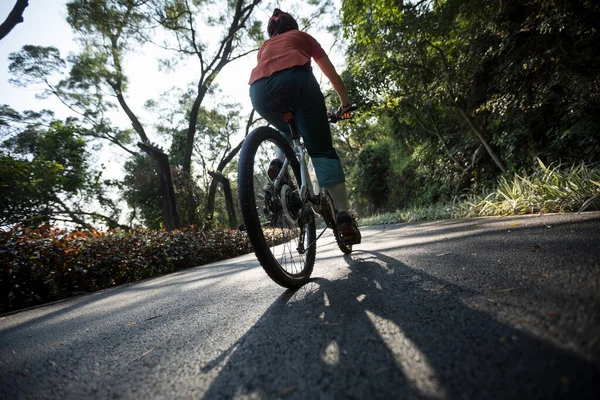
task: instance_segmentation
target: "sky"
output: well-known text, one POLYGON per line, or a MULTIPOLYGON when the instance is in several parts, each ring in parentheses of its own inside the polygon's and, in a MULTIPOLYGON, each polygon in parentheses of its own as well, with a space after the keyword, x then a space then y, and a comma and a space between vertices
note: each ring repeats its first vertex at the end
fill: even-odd
MULTIPOLYGON (((70 115, 66 107, 53 97, 43 100, 35 97, 44 89, 41 85, 37 87, 17 87, 9 83, 8 58, 10 53, 19 51, 26 44, 57 47, 64 59, 71 52, 76 52, 78 48, 74 34, 65 19, 66 13, 66 0, 31 0, 23 15, 24 22, 16 26, 4 39, 0 40, 0 104, 7 104, 17 111, 49 109, 55 112, 56 117, 62 119, 70 115)), ((127 100, 131 108, 142 121, 149 122, 153 117, 144 110, 143 105, 148 99, 156 98, 163 92, 177 85, 184 86, 189 82, 196 80, 197 68, 178 69, 176 73, 167 73, 159 71, 156 56, 157 49, 150 44, 126 56, 124 70, 136 72, 127 74, 130 81, 126 95, 127 100)), ((218 98, 241 104, 243 115, 249 114, 251 106, 248 94, 248 78, 257 54, 253 53, 226 66, 215 81, 224 93, 218 98)), ((125 152, 110 148, 99 155, 98 163, 106 165, 105 177, 112 179, 121 177, 125 152)), ((129 121, 123 112, 119 110, 111 116, 112 122, 123 128, 131 128, 129 121)), ((14 0, 0 0, 0 21, 4 20, 14 5, 14 0)), ((327 52, 331 48, 332 38, 328 34, 310 32, 319 40, 327 52)), ((342 55, 340 52, 331 56, 333 63, 339 66, 342 55)), ((323 76, 313 62, 314 71, 318 80, 323 81, 323 76)), ((152 141, 158 142, 151 129, 147 129, 152 141)), ((258 15, 265 14, 265 19, 271 14, 264 10, 257 10, 258 15)), ((216 99, 207 98, 202 105, 206 106, 216 99)), ((287 2, 280 2, 283 10, 287 2)))
MULTIPOLYGON (((47 107, 55 102, 40 102, 34 95, 39 92, 39 88, 18 88, 8 83, 9 76, 8 69, 9 62, 8 57, 10 53, 20 50, 22 46, 28 44, 59 47, 64 54, 76 50, 76 45, 70 40, 72 33, 61 12, 63 2, 55 0, 31 0, 24 13, 24 22, 17 25, 4 39, 0 40, 0 104, 7 104, 16 110, 35 109, 47 107)), ((11 0, 0 0, 0 20, 4 21, 14 6, 15 2, 11 0)))

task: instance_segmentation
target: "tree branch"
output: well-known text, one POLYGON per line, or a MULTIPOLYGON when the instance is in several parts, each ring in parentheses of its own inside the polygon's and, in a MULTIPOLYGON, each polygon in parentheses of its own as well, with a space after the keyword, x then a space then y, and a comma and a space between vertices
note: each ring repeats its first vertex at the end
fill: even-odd
POLYGON ((235 56, 230 57, 229 60, 231 62, 244 57, 249 54, 250 54, 259 50, 258 48, 254 48, 244 53, 239 54, 235 56))
POLYGON ((129 226, 121 224, 113 218, 105 215, 94 212, 79 212, 79 214, 93 217, 94 218, 98 218, 104 220, 108 225, 110 229, 116 228, 120 228, 125 230, 129 230, 130 228, 129 226))
POLYGON ((188 17, 188 22, 190 27, 191 37, 191 45, 193 46, 195 54, 198 56, 200 63, 201 68, 201 72, 204 73, 204 69, 205 65, 202 53, 198 47, 196 41, 196 32, 194 28, 192 13, 189 6, 189 3, 186 1, 185 3, 187 11, 188 17))
POLYGON ((444 51, 438 46, 429 41, 430 40, 425 39, 424 42, 433 48, 438 52, 446 70, 450 73, 454 72, 453 71, 448 64, 447 59, 447 58, 444 51))
POLYGON ((117 78, 117 82, 109 82, 109 84, 113 89, 119 103, 131 122, 134 129, 138 134, 144 143, 149 143, 149 140, 142 125, 127 103, 123 94, 122 69, 120 62, 118 46, 117 42, 118 38, 117 36, 110 36, 111 44, 111 49, 113 61, 115 67, 117 78))
POLYGON ((23 16, 24 10, 29 6, 28 0, 17 0, 15 5, 4 22, 0 26, 0 40, 7 36, 17 24, 24 22, 23 16))
POLYGON ((197 116, 201 104, 206 93, 221 70, 231 61, 230 57, 232 50, 232 43, 236 33, 244 26, 244 24, 250 16, 254 7, 262 0, 253 0, 253 2, 242 8, 243 0, 237 0, 236 5, 236 10, 227 35, 221 42, 220 47, 213 60, 206 68, 206 74, 203 72, 198 84, 198 93, 190 111, 190 113, 184 158, 182 168, 184 172, 189 173, 191 170, 191 159, 193 148, 193 142, 196 131, 197 116))
POLYGON ((87 229, 93 229, 93 227, 78 216, 78 214, 69 209, 69 208, 58 196, 54 196, 53 200, 54 200, 62 207, 62 211, 66 214, 68 215, 72 222, 76 223, 83 227, 87 229))

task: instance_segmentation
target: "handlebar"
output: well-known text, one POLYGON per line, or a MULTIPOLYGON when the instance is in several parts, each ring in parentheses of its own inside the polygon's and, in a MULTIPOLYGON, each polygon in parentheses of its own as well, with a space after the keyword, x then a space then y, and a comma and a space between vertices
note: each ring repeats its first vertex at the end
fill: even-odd
MULTIPOLYGON (((341 114, 337 110, 333 110, 328 112, 328 119, 330 123, 336 123, 339 121, 352 118, 351 117, 347 118, 343 118, 341 114)), ((358 107, 356 104, 352 104, 345 112, 349 112, 358 109, 358 107)))

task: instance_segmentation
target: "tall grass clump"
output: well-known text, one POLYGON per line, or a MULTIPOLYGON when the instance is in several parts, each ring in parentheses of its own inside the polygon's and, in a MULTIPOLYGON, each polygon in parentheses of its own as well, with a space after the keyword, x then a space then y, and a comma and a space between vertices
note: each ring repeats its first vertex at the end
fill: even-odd
POLYGON ((538 159, 538 168, 531 174, 516 175, 512 178, 502 177, 493 191, 486 195, 469 197, 467 202, 472 206, 472 216, 500 216, 539 213, 550 213, 573 212, 600 209, 600 168, 588 166, 584 163, 568 166, 557 163, 546 166, 542 161, 538 159))
POLYGON ((360 225, 376 225, 428 220, 485 216, 500 216, 545 213, 575 212, 589 210, 600 210, 600 169, 596 166, 590 166, 583 163, 567 166, 557 163, 547 166, 538 158, 538 167, 530 174, 515 175, 511 178, 502 176, 493 190, 476 195, 470 195, 455 199, 451 202, 426 206, 408 208, 370 216, 360 219, 360 225))

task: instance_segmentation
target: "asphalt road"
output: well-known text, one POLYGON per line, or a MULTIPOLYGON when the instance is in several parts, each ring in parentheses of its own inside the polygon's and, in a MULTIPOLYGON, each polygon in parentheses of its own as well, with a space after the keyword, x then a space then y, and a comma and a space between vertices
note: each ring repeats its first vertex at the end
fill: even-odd
POLYGON ((600 399, 600 213, 588 213, 580 215, 555 215, 426 222, 363 229, 363 242, 351 256, 342 256, 329 235, 320 239, 313 281, 294 293, 273 284, 251 255, 0 317, 0 399, 104 399, 299 398, 314 399, 345 398, 504 399, 600 399))

